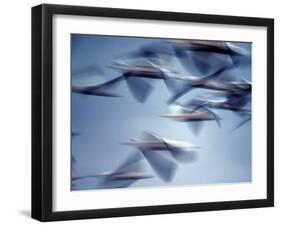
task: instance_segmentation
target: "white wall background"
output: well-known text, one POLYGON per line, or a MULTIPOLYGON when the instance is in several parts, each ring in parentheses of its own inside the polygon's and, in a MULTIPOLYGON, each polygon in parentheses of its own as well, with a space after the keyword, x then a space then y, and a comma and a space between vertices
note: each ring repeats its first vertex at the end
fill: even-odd
MULTIPOLYGON (((1 1, 1 7, 0 22, 1 26, 0 45, 0 106, 0 156, 0 225, 38 225, 38 222, 30 218, 30 198, 31 180, 30 176, 31 154, 31 97, 31 34, 31 7, 43 2, 34 0, 18 1, 1 1)), ((192 213, 133 217, 61 222, 57 222, 52 224, 69 225, 142 225, 214 225, 218 226, 223 225, 264 225, 270 223, 274 226, 280 220, 281 208, 281 198, 280 194, 281 184, 280 176, 281 168, 280 164, 281 134, 281 106, 278 102, 281 97, 281 90, 278 86, 281 82, 280 76, 281 68, 278 62, 281 58, 280 54, 281 48, 281 35, 280 26, 281 20, 280 7, 277 0, 257 1, 234 0, 230 1, 220 0, 203 1, 203 0, 184 1, 176 0, 166 1, 162 0, 158 1, 146 0, 137 1, 129 0, 79 0, 46 1, 46 3, 82 5, 109 7, 129 8, 200 13, 218 14, 275 18, 275 85, 276 89, 275 96, 275 141, 275 160, 276 164, 275 171, 276 191, 275 208, 270 208, 192 213)))

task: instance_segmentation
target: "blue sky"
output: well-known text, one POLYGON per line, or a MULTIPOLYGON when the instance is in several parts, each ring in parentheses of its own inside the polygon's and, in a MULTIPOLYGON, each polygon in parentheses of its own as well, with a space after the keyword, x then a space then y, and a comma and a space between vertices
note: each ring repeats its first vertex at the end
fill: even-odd
MULTIPOLYGON (((169 112, 167 101, 171 94, 162 80, 151 80, 154 90, 145 103, 140 103, 135 100, 125 84, 121 82, 115 89, 123 97, 117 98, 94 96, 88 96, 72 93, 72 130, 81 134, 72 138, 72 154, 76 160, 72 165, 72 177, 95 174, 107 171, 114 171, 129 155, 138 151, 133 147, 119 144, 133 138, 138 138, 143 131, 150 131, 167 138, 190 142, 200 146, 198 153, 198 160, 190 164, 180 164, 173 180, 168 183, 164 182, 156 176, 151 168, 148 163, 144 162, 144 171, 156 177, 138 181, 130 187, 180 186, 185 185, 249 182, 251 181, 251 121, 236 131, 231 130, 242 120, 232 112, 216 110, 222 119, 222 127, 218 128, 215 122, 206 122, 200 134, 195 136, 186 123, 177 122, 167 118, 162 118, 158 116, 169 112)), ((108 67, 119 56, 138 49, 144 45, 153 43, 163 43, 161 39, 89 35, 71 34, 72 72, 78 71, 92 64, 98 65, 102 69, 103 73, 92 71, 81 73, 72 73, 72 80, 72 84, 89 84, 107 81, 120 75, 120 71, 108 67)), ((71 189, 96 189, 96 179, 84 179, 76 182, 71 189)), ((235 72, 241 78, 251 80, 251 64, 247 67, 237 68, 235 72)), ((198 89, 179 99, 180 103, 209 91, 198 89)), ((248 51, 252 48, 250 43, 233 43, 248 51)), ((178 72, 187 73, 175 59, 173 65, 178 72)))

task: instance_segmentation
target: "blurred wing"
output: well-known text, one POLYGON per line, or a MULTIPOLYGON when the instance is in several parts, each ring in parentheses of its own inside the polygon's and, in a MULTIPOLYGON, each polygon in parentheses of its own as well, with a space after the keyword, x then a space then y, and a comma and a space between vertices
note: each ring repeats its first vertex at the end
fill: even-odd
POLYGON ((252 98, 248 95, 240 95, 232 94, 228 96, 228 100, 227 101, 230 105, 234 105, 239 107, 241 108, 245 106, 251 99, 252 98))
POLYGON ((171 151, 171 153, 175 159, 176 160, 179 162, 185 163, 189 163, 194 162, 198 159, 198 156, 196 151, 186 151, 178 149, 171 151))
POLYGON ((241 121, 237 126, 233 128, 233 131, 238 129, 248 122, 249 121, 251 120, 251 117, 247 117, 247 118, 241 121))
POLYGON ((141 57, 148 58, 153 57, 168 56, 173 56, 174 54, 174 53, 170 45, 168 45, 165 43, 161 43, 157 42, 159 43, 151 43, 143 46, 138 50, 129 55, 131 57, 141 57))
POLYGON ((197 152, 195 151, 187 151, 180 148, 176 147, 172 145, 168 142, 166 142, 163 138, 163 141, 165 144, 167 148, 176 161, 185 163, 190 162, 194 162, 197 158, 197 152))
POLYGON ((181 90, 182 90, 188 85, 189 81, 181 79, 180 79, 166 75, 167 74, 163 73, 164 77, 164 81, 167 87, 171 92, 176 93, 180 91, 181 90))
POLYGON ((176 168, 177 168, 177 164, 169 152, 165 151, 152 151, 141 149, 142 152, 145 157, 149 163, 152 168, 156 173, 163 181, 168 182, 172 180, 174 176, 176 168))
POLYGON ((232 52, 233 53, 231 57, 233 62, 236 66, 241 68, 242 67, 246 67, 251 65, 251 54, 249 50, 248 51, 245 49, 241 47, 236 46, 234 43, 228 43, 228 46, 229 48, 232 52))
POLYGON ((123 188, 128 187, 132 184, 138 180, 134 178, 122 178, 114 177, 114 174, 122 173, 131 171, 138 172, 142 170, 142 166, 141 161, 143 160, 143 156, 140 153, 136 152, 128 157, 124 162, 122 162, 120 166, 115 169, 113 173, 110 175, 106 176, 100 181, 99 186, 99 187, 104 188, 123 188))
POLYGON ((129 171, 139 171, 142 167, 141 162, 143 159, 142 155, 140 153, 136 152, 128 157, 125 161, 121 163, 121 165, 114 170, 115 173, 129 171))
POLYGON ((202 54, 192 53, 190 53, 191 55, 192 62, 197 69, 197 70, 200 74, 204 75, 210 71, 211 66, 208 59, 206 61, 206 57, 203 57, 202 54))
POLYGON ((141 137, 143 140, 152 141, 158 141, 162 142, 162 139, 157 135, 153 133, 147 132, 143 132, 141 137))
POLYGON ((202 121, 194 121, 192 122, 187 122, 188 125, 193 134, 197 136, 201 131, 203 127, 204 122, 202 121))
POLYGON ((97 85, 96 88, 103 89, 110 89, 115 87, 118 83, 124 79, 123 76, 118 76, 120 77, 117 77, 111 80, 101 84, 97 85))
MULTIPOLYGON (((172 157, 167 150, 154 151, 150 151, 146 149, 140 149, 156 173, 165 181, 169 181, 173 178, 174 172, 176 168, 176 162, 170 157, 172 157)), ((142 139, 149 141, 157 141, 165 143, 163 139, 159 136, 157 134, 146 132, 145 131, 142 135, 142 139)))
MULTIPOLYGON (((223 77, 221 77, 225 71, 230 70, 236 67, 236 65, 232 64, 228 64, 230 65, 227 65, 223 67, 220 68, 210 75, 209 75, 203 78, 206 80, 220 79, 223 77)), ((222 78, 226 80, 230 80, 233 78, 226 77, 222 78)))
POLYGON ((142 78, 138 77, 135 77, 127 76, 126 79, 127 84, 129 89, 137 101, 141 102, 141 103, 145 102, 149 95, 152 91, 153 87, 147 82, 142 78))
POLYGON ((119 82, 123 80, 123 78, 124 77, 120 76, 116 78, 101 84, 90 85, 76 86, 72 86, 72 91, 78 93, 90 95, 109 96, 116 97, 120 96, 111 92, 111 88, 112 90, 119 82))
POLYGON ((176 46, 174 46, 174 51, 176 56, 178 60, 181 64, 185 70, 193 74, 197 74, 198 72, 197 68, 194 64, 193 60, 190 54, 186 51, 180 47, 176 46))
POLYGON ((170 97, 168 101, 168 104, 170 104, 174 102, 180 98, 184 95, 186 94, 193 89, 193 86, 191 85, 187 85, 181 90, 180 90, 170 97))
POLYGON ((217 114, 214 113, 216 112, 214 112, 209 109, 205 107, 203 107, 203 109, 213 116, 219 128, 220 126, 221 128, 220 119, 217 114))
POLYGON ((196 42, 197 43, 191 41, 187 46, 186 48, 191 51, 213 53, 222 54, 226 54, 231 55, 235 52, 231 49, 230 49, 226 42, 224 42, 218 41, 220 42, 212 41, 206 41, 200 42, 202 43, 196 42))

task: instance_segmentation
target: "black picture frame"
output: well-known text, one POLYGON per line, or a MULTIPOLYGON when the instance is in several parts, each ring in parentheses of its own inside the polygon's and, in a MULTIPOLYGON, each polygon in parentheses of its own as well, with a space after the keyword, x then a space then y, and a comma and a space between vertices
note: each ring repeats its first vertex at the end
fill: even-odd
POLYGON ((274 19, 231 16, 211 15, 169 12, 136 10, 126 9, 57 5, 43 4, 32 8, 32 218, 42 221, 51 221, 80 219, 114 217, 173 213, 203 211, 236 209, 265 207, 274 206, 274 19), (53 107, 52 80, 52 18, 54 14, 75 15, 118 18, 126 18, 169 21, 175 21, 218 24, 229 25, 242 25, 263 27, 267 28, 267 199, 216 202, 187 204, 175 204, 156 206, 84 210, 78 210, 58 212, 53 212, 52 207, 53 198, 52 191, 52 125, 53 121, 52 114, 53 107))

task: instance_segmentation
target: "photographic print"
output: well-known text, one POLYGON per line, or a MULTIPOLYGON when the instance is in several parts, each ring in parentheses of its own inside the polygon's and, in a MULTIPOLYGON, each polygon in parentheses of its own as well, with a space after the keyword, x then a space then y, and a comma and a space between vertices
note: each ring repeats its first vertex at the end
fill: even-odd
POLYGON ((251 126, 251 103, 252 43, 247 42, 176 39, 79 34, 73 33, 71 37, 71 136, 71 190, 138 188, 225 184, 232 183, 251 183, 252 177, 251 126))
POLYGON ((130 9, 42 4, 32 8, 32 208, 32 218, 42 221, 50 221, 129 216, 268 207, 274 206, 274 18, 263 18, 154 11, 130 9))

